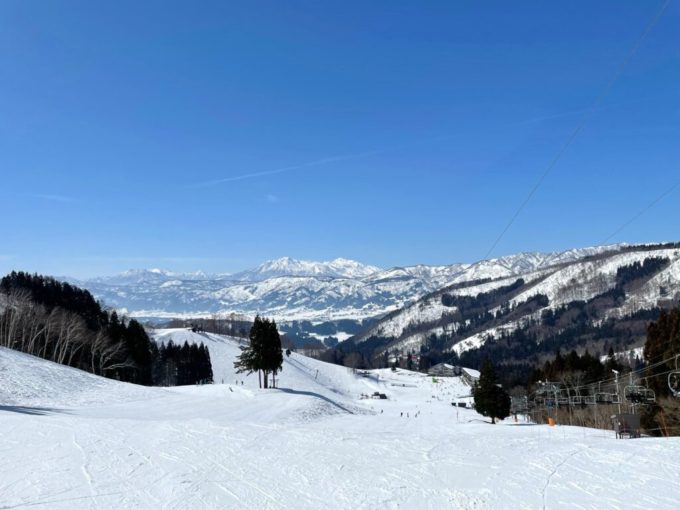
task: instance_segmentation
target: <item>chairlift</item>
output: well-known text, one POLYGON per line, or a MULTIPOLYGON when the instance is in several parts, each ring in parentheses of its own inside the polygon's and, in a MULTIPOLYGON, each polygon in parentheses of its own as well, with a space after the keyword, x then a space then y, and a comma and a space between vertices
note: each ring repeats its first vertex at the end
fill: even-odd
POLYGON ((675 360, 675 370, 668 374, 668 386, 670 391, 674 397, 680 397, 680 370, 678 367, 678 360, 680 357, 680 355, 676 355, 675 360))
POLYGON ((566 393, 563 391, 559 391, 557 395, 556 400, 558 405, 568 405, 570 404, 570 400, 568 394, 564 394, 566 393))
POLYGON ((612 404, 613 402, 613 396, 611 393, 603 392, 599 392, 595 394, 595 400, 597 404, 612 404))
POLYGON ((629 385, 624 387, 624 399, 629 402, 635 404, 639 404, 644 402, 645 398, 644 394, 645 390, 645 386, 633 385, 629 385))
POLYGON ((668 374, 668 387, 672 394, 676 397, 680 397, 680 371, 675 371, 668 374))
POLYGON ((654 390, 647 388, 646 387, 643 393, 645 399, 645 403, 655 403, 656 401, 655 394, 654 390))
POLYGON ((584 398, 579 395, 574 395, 576 396, 570 396, 569 399, 569 405, 577 406, 578 405, 582 405, 583 403, 583 399, 584 398))

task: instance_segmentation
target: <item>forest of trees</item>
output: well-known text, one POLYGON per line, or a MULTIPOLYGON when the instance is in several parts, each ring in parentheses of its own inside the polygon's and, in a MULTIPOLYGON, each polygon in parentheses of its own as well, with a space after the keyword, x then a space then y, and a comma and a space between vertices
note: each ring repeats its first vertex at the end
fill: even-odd
POLYGON ((189 344, 185 342, 181 347, 170 341, 166 344, 162 343, 157 347, 152 342, 153 361, 152 368, 154 384, 162 386, 171 386, 212 383, 213 375, 209 352, 203 343, 198 344, 189 344))
MULTIPOLYGON (((89 292, 67 283, 58 281, 53 278, 21 272, 12 272, 0 280, 0 345, 109 378, 144 385, 165 384, 154 379, 154 374, 164 372, 158 365, 164 363, 159 357, 160 351, 150 339, 141 324, 133 319, 120 318, 115 311, 105 311, 89 292)), ((193 359, 198 364, 210 363, 207 351, 204 347, 193 359)), ((201 380, 197 379, 185 383, 192 384, 201 380)))
POLYGON ((222 314, 214 313, 211 317, 207 318, 173 319, 167 322, 164 327, 171 328, 181 328, 192 329, 192 331, 198 331, 230 336, 237 337, 247 338, 249 330, 251 326, 251 322, 248 318, 238 314, 233 313, 229 314, 222 314))
POLYGON ((580 355, 573 349, 564 357, 559 350, 554 359, 546 360, 542 367, 534 370, 531 377, 532 384, 539 380, 562 381, 569 379, 574 379, 578 374, 576 385, 578 386, 590 384, 605 378, 609 378, 612 370, 617 370, 621 372, 624 370, 624 366, 615 358, 613 348, 611 348, 605 362, 601 362, 598 357, 593 355, 586 349, 584 353, 580 355))

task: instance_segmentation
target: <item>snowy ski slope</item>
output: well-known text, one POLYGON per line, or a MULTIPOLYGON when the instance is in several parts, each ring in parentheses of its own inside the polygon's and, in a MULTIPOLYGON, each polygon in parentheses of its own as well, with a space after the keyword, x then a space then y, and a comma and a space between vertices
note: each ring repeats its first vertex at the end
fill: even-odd
POLYGON ((107 380, 6 349, 0 349, 0 508, 91 509, 151 508, 178 509, 195 508, 322 509, 564 508, 677 509, 680 498, 680 439, 615 440, 612 433, 565 426, 551 427, 509 421, 492 427, 473 411, 450 406, 453 398, 468 396, 470 388, 457 378, 438 380, 406 371, 374 370, 366 376, 294 354, 284 362, 278 390, 258 390, 256 375, 234 374, 232 363, 239 351, 236 339, 179 330, 156 331, 155 339, 205 342, 211 352, 217 384, 199 387, 143 388, 107 380), (376 391, 385 392, 389 400, 365 400, 359 396, 376 391))

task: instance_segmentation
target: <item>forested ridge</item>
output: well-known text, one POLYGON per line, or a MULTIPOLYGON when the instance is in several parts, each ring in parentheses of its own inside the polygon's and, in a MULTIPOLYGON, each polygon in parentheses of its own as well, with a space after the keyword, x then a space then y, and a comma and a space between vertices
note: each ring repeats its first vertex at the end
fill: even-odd
MULTIPOLYGON (((662 310, 678 306, 680 294, 671 282, 658 283, 662 299, 633 307, 624 307, 652 277, 669 267, 671 260, 666 256, 649 256, 644 259, 619 266, 610 281, 592 267, 593 274, 581 279, 565 280, 557 290, 563 304, 555 305, 548 296, 539 292, 518 301, 517 296, 530 294, 531 289, 541 284, 547 276, 530 281, 520 278, 492 290, 475 294, 456 294, 457 286, 452 286, 423 298, 421 307, 444 307, 440 316, 424 313, 425 319, 420 319, 418 313, 412 313, 411 321, 394 336, 382 336, 379 328, 370 336, 357 336, 322 354, 323 360, 360 367, 384 367, 390 355, 408 360, 406 354, 417 356, 417 368, 424 371, 431 365, 442 361, 479 369, 487 356, 494 363, 503 382, 510 386, 527 383, 533 370, 559 350, 583 352, 587 349, 596 354, 605 354, 612 348, 619 353, 644 343, 648 324, 658 318, 662 310), (404 339, 415 339, 419 334, 422 338, 406 352, 401 343, 404 339), (476 335, 476 345, 459 350, 454 347, 476 335), (586 281, 594 293, 584 299, 580 286, 586 281)), ((607 255, 592 256, 592 261, 606 261, 607 255)), ((395 313, 387 317, 389 321, 399 313, 395 313)))

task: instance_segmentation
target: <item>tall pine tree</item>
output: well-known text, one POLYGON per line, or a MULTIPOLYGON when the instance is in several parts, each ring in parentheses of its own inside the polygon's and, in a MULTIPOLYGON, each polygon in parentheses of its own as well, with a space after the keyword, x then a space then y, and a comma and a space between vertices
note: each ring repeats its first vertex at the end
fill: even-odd
POLYGON ((507 392, 501 387, 497 383, 495 371, 490 359, 487 357, 484 361, 482 366, 479 380, 474 390, 474 399, 476 411, 482 415, 491 418, 491 423, 495 425, 495 418, 503 419, 510 415, 510 398, 507 392))

